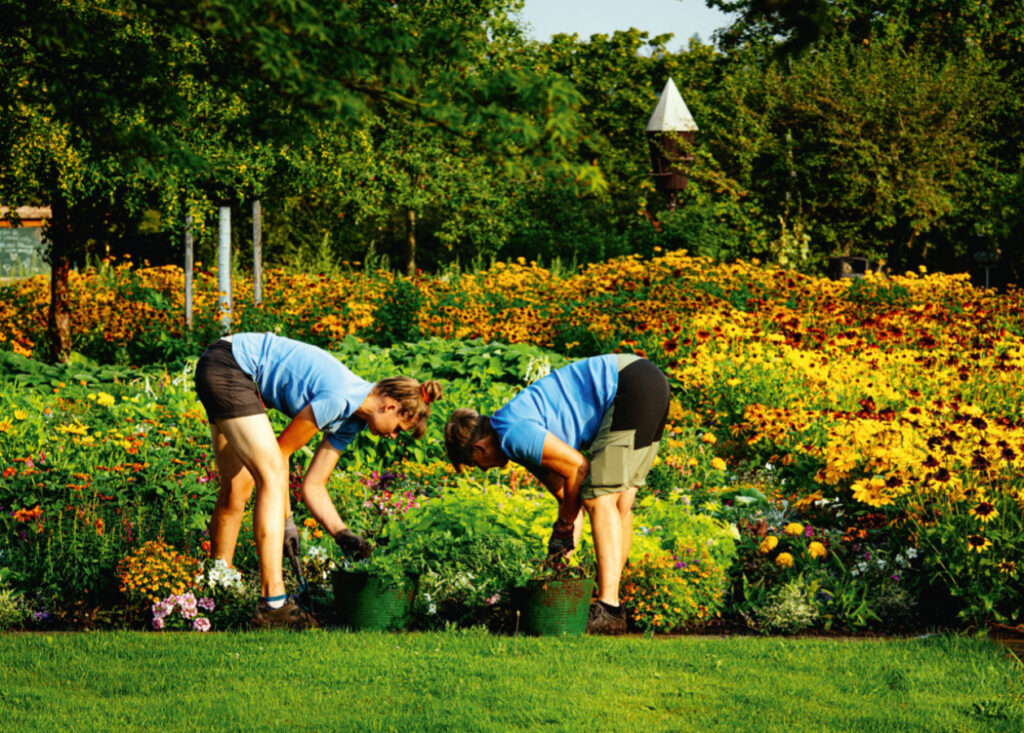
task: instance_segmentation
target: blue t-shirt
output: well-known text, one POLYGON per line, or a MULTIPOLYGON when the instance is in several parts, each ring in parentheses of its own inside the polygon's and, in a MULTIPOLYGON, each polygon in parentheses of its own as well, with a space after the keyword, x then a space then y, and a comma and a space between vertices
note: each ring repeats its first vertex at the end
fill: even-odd
POLYGON ((255 381, 264 402, 292 418, 308 405, 312 406, 315 423, 334 448, 342 451, 367 423, 353 415, 373 388, 373 384, 357 376, 329 353, 315 346, 269 333, 238 333, 231 336, 232 353, 240 368, 255 381))
POLYGON ((498 435, 501 450, 512 460, 524 466, 541 479, 546 472, 541 466, 543 444, 548 431, 577 450, 588 447, 596 436, 605 413, 612 405, 618 386, 618 358, 614 354, 588 358, 574 362, 551 373, 529 386, 493 414, 489 422, 498 435))

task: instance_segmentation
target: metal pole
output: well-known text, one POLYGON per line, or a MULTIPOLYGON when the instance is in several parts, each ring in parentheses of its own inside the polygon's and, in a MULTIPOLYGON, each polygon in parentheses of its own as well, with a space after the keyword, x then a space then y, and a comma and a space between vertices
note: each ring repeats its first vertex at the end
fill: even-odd
POLYGON ((252 209, 253 227, 253 285, 254 291, 253 296, 255 305, 260 305, 263 299, 262 286, 262 222, 261 203, 259 199, 253 201, 252 209))
POLYGON ((185 216, 185 231, 184 235, 185 257, 185 291, 184 295, 185 301, 185 316, 186 326, 191 330, 193 326, 193 280, 194 258, 193 233, 192 230, 193 222, 193 218, 190 214, 185 216))
POLYGON ((223 334, 230 333, 232 304, 231 295, 231 250, 230 243, 231 237, 230 206, 222 205, 219 209, 218 269, 219 306, 221 313, 221 322, 223 334))

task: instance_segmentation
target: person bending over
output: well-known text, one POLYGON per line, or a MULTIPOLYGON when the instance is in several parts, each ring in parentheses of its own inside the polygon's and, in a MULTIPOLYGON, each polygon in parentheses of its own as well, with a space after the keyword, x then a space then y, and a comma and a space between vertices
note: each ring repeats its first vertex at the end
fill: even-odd
POLYGON ((196 391, 209 419, 214 454, 219 476, 219 494, 210 520, 211 554, 231 565, 246 503, 256 488, 253 525, 260 570, 260 598, 250 624, 255 628, 287 627, 308 628, 319 625, 315 617, 285 594, 282 568, 285 542, 297 550, 298 532, 289 508, 289 456, 320 432, 324 434, 307 469, 300 492, 311 513, 347 554, 366 556, 369 544, 345 526, 325 488, 341 452, 362 428, 374 434, 394 439, 400 431, 409 431, 418 439, 424 434, 431 403, 442 396, 440 383, 398 376, 371 383, 357 376, 328 352, 318 347, 269 333, 239 333, 216 340, 198 359, 195 376, 196 391), (274 408, 292 419, 276 438, 265 408, 274 408))
POLYGON ((611 354, 579 360, 559 369, 530 385, 489 417, 467 407, 454 410, 446 423, 445 436, 449 459, 457 469, 469 465, 484 469, 504 466, 510 459, 526 467, 557 498, 559 510, 548 545, 549 554, 566 554, 574 549, 582 531, 581 507, 585 507, 590 519, 597 561, 598 597, 589 610, 588 632, 614 634, 626 631, 626 618, 619 602, 619 583, 632 543, 632 506, 638 489, 653 465, 667 417, 671 390, 665 376, 652 362, 634 355, 611 354))

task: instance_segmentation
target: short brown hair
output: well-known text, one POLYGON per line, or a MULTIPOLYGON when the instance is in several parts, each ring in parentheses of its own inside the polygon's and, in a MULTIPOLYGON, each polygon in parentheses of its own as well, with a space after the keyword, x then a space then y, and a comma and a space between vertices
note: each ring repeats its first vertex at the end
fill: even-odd
POLYGON ((445 427, 445 441, 449 460, 456 469, 460 469, 464 466, 473 464, 472 449, 474 443, 494 433, 488 416, 479 414, 476 410, 469 408, 458 408, 451 413, 445 427))

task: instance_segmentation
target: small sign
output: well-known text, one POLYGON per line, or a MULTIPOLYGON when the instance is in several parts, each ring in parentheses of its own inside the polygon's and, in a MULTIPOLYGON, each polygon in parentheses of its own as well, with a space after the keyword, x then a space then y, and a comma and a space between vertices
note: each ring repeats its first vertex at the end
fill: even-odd
POLYGON ((0 278, 15 278, 50 273, 50 267, 44 255, 48 246, 42 241, 42 227, 0 227, 0 278))

